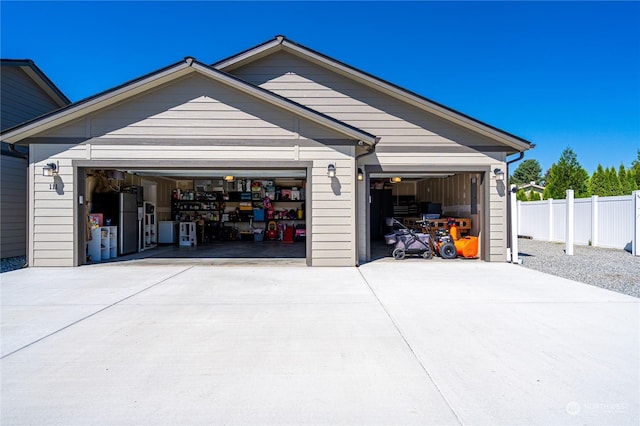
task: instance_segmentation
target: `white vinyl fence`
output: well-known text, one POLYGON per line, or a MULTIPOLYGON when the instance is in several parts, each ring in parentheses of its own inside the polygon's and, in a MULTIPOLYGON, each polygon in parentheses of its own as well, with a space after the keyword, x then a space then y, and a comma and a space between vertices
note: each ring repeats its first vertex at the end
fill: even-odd
POLYGON ((527 202, 517 201, 518 229, 518 235, 530 237, 534 239, 558 242, 567 242, 567 224, 573 222, 573 241, 579 245, 588 245, 629 250, 635 255, 640 255, 640 191, 636 191, 630 196, 580 198, 573 200, 573 217, 570 221, 567 215, 569 199, 565 200, 550 200, 527 202))

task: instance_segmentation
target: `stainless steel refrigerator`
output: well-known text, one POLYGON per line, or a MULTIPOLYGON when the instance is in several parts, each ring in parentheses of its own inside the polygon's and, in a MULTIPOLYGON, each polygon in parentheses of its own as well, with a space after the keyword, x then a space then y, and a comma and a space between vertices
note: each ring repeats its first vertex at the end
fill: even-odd
POLYGON ((119 227, 118 231, 119 241, 119 254, 125 254, 137 252, 139 248, 138 212, 137 198, 136 194, 120 193, 119 212, 119 227))
POLYGON ((121 255, 138 252, 139 250, 139 230, 138 207, 138 196, 134 193, 113 193, 97 193, 93 194, 92 209, 92 213, 103 213, 105 222, 108 218, 112 225, 118 227, 118 254, 121 255))

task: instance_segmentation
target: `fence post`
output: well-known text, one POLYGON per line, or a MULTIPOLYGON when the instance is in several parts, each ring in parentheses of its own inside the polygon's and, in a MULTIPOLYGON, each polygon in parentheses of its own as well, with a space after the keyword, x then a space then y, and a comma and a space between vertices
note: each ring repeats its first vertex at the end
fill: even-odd
POLYGON ((519 225, 518 216, 518 210, 516 194, 517 190, 515 185, 511 185, 510 191, 511 231, 511 259, 510 259, 512 263, 520 263, 518 257, 519 253, 518 248, 518 229, 519 225))
MULTIPOLYGON (((517 216, 519 220, 522 216, 521 217, 522 211, 522 201, 518 200, 516 201, 517 207, 517 216)), ((522 221, 518 220, 518 235, 521 235, 522 233, 521 226, 521 222, 522 221)))
POLYGON ((570 256, 574 254, 574 191, 569 188, 566 192, 566 232, 565 251, 566 255, 570 255, 570 256))
POLYGON ((598 245, 598 231, 599 233, 598 224, 598 207, 599 199, 597 195, 593 195, 591 198, 591 211, 592 215, 591 220, 592 220, 591 227, 591 245, 595 247, 598 245))
POLYGON ((632 254, 635 256, 640 256, 640 189, 632 192, 633 198, 633 208, 634 232, 632 242, 632 254))
POLYGON ((548 201, 548 225, 549 223, 548 230, 548 241, 553 241, 553 198, 549 198, 548 201))

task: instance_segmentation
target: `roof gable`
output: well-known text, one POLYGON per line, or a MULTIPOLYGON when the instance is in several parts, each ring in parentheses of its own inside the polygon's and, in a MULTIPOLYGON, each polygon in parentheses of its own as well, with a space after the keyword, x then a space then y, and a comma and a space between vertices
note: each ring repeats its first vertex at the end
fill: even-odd
POLYGON ((350 138, 373 144, 377 141, 373 135, 302 105, 241 80, 226 73, 215 69, 188 57, 184 60, 116 87, 83 100, 56 111, 3 132, 1 140, 13 143, 68 123, 138 95, 154 88, 185 76, 191 73, 198 73, 216 81, 280 108, 345 135, 350 138))
POLYGON ((33 60, 27 59, 0 59, 0 65, 3 67, 18 67, 28 75, 30 79, 48 95, 58 106, 62 107, 71 103, 71 102, 63 93, 40 69, 34 62, 33 60))
POLYGON ((80 118, 68 124, 59 126, 40 133, 32 141, 36 143, 61 139, 83 141, 90 138, 95 141, 135 140, 142 144, 152 141, 170 141, 175 144, 182 140, 197 141, 238 141, 244 143, 249 140, 286 140, 307 139, 330 143, 347 139, 343 134, 279 108, 207 77, 196 71, 178 79, 80 118))
POLYGON ((535 147, 531 143, 521 138, 494 127, 405 89, 341 62, 309 48, 287 39, 283 36, 276 36, 274 39, 213 64, 213 67, 229 72, 275 53, 284 51, 356 81, 437 116, 505 145, 516 151, 523 151, 535 147))

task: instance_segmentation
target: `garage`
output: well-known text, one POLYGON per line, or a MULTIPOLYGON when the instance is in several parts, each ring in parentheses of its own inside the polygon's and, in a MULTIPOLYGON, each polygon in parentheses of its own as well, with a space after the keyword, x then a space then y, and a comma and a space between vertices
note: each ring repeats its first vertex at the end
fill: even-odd
MULTIPOLYGON (((370 200, 369 215, 369 235, 371 247, 371 259, 377 259, 391 256, 393 245, 388 245, 384 236, 396 229, 409 229, 419 233, 428 233, 431 239, 437 239, 438 235, 449 234, 450 223, 455 224, 459 237, 476 237, 478 241, 478 250, 469 249, 458 255, 469 259, 480 259, 483 255, 481 250, 482 222, 482 190, 483 172, 381 173, 372 172, 370 176, 369 191, 370 200), (396 219, 395 225, 389 225, 389 218, 396 219)), ((433 254, 439 254, 437 250, 433 254)))
POLYGON ((128 170, 88 168, 84 171, 87 217, 83 230, 87 240, 86 264, 122 259, 155 257, 170 258, 192 257, 223 258, 306 258, 306 195, 307 181, 306 170, 224 169, 195 170, 183 169, 142 169, 128 170))
POLYGON ((290 257, 302 259, 310 266, 354 266, 379 259, 388 216, 410 226, 429 214, 432 220, 456 219, 463 236, 478 238, 478 259, 504 262, 508 257, 506 182, 511 155, 521 155, 533 146, 527 141, 291 41, 281 36, 209 66, 190 57, 1 133, 2 141, 29 147, 29 220, 27 257, 31 266, 75 266, 105 260, 123 260, 129 257, 290 257), (119 219, 127 198, 128 221, 119 219))

